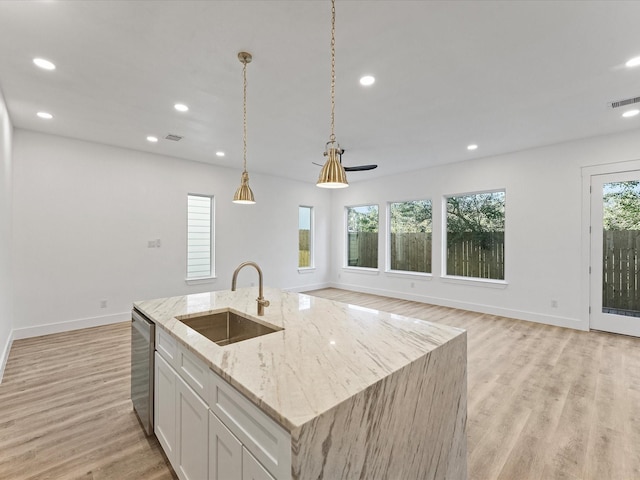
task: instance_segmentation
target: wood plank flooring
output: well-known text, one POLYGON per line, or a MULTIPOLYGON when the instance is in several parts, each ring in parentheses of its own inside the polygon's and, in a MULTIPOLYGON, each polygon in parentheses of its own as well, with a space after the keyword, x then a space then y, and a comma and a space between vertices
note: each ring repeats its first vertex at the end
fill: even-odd
POLYGON ((130 322, 14 341, 0 388, 0 480, 83 479, 133 479, 163 480, 177 478, 166 461, 155 437, 146 437, 132 409, 130 398, 130 322))
MULTIPOLYGON (((307 293, 328 298, 468 329, 468 467, 470 480, 548 480, 553 479, 640 480, 640 339, 596 332, 582 332, 384 297, 332 289, 325 289, 307 293)), ((0 389, 0 480, 43 479, 176 479, 154 438, 145 437, 132 410, 129 395, 130 327, 128 323, 14 341, 0 389)))

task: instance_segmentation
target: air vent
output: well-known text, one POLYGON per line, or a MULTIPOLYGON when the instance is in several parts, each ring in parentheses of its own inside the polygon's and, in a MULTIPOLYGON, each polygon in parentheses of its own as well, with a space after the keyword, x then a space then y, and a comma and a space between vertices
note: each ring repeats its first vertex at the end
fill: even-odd
POLYGON ((180 141, 183 137, 178 135, 172 134, 167 134, 167 135, 165 138, 165 139, 173 141, 180 141))
POLYGON ((616 108, 638 103, 640 102, 640 97, 633 97, 635 98, 631 98, 613 102, 608 103, 610 104, 611 108, 616 108))

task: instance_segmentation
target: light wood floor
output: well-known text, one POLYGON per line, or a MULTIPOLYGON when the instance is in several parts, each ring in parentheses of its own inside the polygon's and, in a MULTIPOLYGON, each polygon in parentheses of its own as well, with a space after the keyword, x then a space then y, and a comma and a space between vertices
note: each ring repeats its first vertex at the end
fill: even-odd
MULTIPOLYGON (((323 289, 310 294, 468 329, 468 463, 470 480, 545 480, 558 479, 629 480, 640 479, 640 339, 594 332, 582 332, 424 304, 333 289, 323 289)), ((131 409, 129 394, 130 325, 128 323, 15 341, 0 386, 0 479, 175 479, 156 441, 145 437, 131 409)))
POLYGON ((133 412, 130 396, 130 322, 14 341, 0 388, 0 480, 38 479, 66 480, 79 479, 156 480, 176 478, 165 459, 155 437, 146 437, 133 412))

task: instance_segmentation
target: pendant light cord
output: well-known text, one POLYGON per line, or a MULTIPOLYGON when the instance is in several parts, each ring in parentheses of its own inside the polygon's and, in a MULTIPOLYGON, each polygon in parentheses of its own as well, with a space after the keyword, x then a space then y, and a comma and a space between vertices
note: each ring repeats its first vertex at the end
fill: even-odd
POLYGON ((243 171, 246 172, 247 156, 247 77, 246 73, 247 65, 247 61, 245 58, 243 62, 243 171))
POLYGON ((336 139, 334 131, 335 119, 335 0, 332 0, 332 4, 331 43, 331 126, 330 143, 335 143, 336 139))

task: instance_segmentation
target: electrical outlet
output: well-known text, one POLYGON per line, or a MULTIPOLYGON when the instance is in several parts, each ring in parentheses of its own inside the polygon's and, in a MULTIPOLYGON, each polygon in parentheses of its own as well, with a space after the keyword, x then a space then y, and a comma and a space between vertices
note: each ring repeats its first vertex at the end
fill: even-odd
POLYGON ((161 240, 156 238, 155 243, 156 248, 160 248, 161 246, 161 240))
POLYGON ((552 299, 551 302, 551 307, 554 308, 558 308, 558 301, 554 299, 552 299))
POLYGON ((149 240, 148 243, 148 248, 155 248, 156 246, 156 241, 154 240, 149 240))
POLYGON ((100 303, 100 308, 105 309, 103 308, 107 308, 107 300, 101 300, 100 303))
POLYGON ((415 288, 415 283, 413 282, 411 282, 410 285, 411 288, 415 288))

